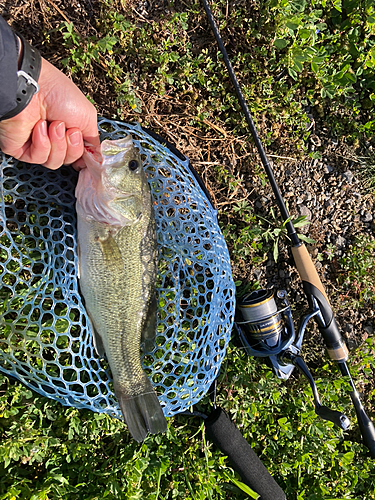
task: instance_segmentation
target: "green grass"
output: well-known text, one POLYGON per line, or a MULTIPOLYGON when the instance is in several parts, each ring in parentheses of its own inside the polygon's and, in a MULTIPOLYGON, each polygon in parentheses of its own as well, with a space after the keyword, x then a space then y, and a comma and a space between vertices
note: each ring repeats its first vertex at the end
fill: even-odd
POLYGON ((375 239, 367 236, 357 236, 353 244, 350 246, 342 257, 338 259, 338 276, 337 281, 343 291, 343 297, 354 297, 353 306, 359 307, 366 303, 375 304, 375 239))
MULTIPOLYGON (((132 441, 123 423, 107 416, 60 406, 0 374, 0 500, 110 499, 247 499, 227 459, 206 440, 203 423, 196 417, 177 416, 169 421, 167 435, 148 437, 142 445, 132 441)), ((305 105, 310 104, 329 131, 353 145, 372 140, 375 124, 371 112, 375 98, 375 10, 371 0, 270 0, 233 3, 215 0, 212 7, 250 107, 268 150, 283 154, 285 148, 297 156, 306 153, 308 135, 305 105)), ((100 112, 114 118, 140 120, 147 126, 147 95, 158 96, 160 118, 167 120, 170 113, 183 111, 184 125, 204 135, 215 126, 238 140, 240 154, 247 154, 250 148, 242 137, 248 133, 223 62, 209 33, 201 4, 195 1, 170 3, 170 14, 143 22, 131 9, 131 2, 123 9, 120 1, 99 0, 100 13, 89 36, 83 36, 75 26, 75 20, 60 22, 59 27, 45 33, 46 39, 59 40, 62 65, 98 105, 100 112), (105 103, 92 84, 97 81, 105 85, 112 97, 105 103)), ((345 412, 353 421, 352 429, 345 433, 318 418, 313 411, 311 391, 304 379, 295 374, 287 383, 277 380, 272 371, 231 343, 219 379, 218 402, 229 414, 286 494, 288 500, 375 500, 375 467, 361 443, 347 382, 341 378, 336 367, 324 358, 320 346, 313 345, 313 336, 305 345, 317 366, 316 374, 323 404, 345 412)), ((260 221, 251 205, 231 194, 241 193, 239 180, 230 168, 223 164, 214 167, 211 176, 217 193, 225 192, 227 205, 219 211, 220 221, 234 263, 246 261, 248 266, 262 266, 269 255, 283 243, 284 227, 274 220, 260 221)), ((353 301, 373 301, 373 279, 366 270, 374 270, 374 241, 361 238, 335 265, 352 307, 353 301)), ((351 353, 350 364, 356 383, 366 395, 369 413, 374 406, 375 344, 372 337, 357 352, 351 353)), ((196 408, 209 412, 210 400, 206 397, 196 408)), ((253 170, 265 182, 260 169, 253 170)))
MULTIPOLYGON (((167 435, 148 437, 142 445, 131 440, 123 423, 104 415, 63 407, 57 403, 37 395, 19 384, 10 384, 5 376, 1 376, 0 410, 1 414, 0 474, 3 479, 0 486, 0 498, 56 499, 61 498, 107 499, 159 498, 207 499, 246 498, 245 494, 234 484, 236 478, 223 455, 207 442, 202 421, 197 417, 178 416, 170 420, 167 435)), ((357 443, 358 432, 355 428, 345 435, 331 424, 316 417, 311 402, 311 392, 304 379, 298 377, 287 383, 279 382, 270 370, 247 356, 238 348, 231 346, 219 383, 218 402, 228 413, 286 493, 288 499, 322 499, 337 498, 369 500, 374 498, 375 476, 373 462, 365 457, 363 445, 357 443)), ((324 403, 345 412, 355 421, 348 393, 348 384, 337 376, 336 370, 329 364, 319 371, 318 386, 324 403)), ((375 368, 373 342, 367 342, 367 356, 361 355, 354 364, 354 375, 358 381, 365 380, 365 372, 375 368)), ((207 398, 198 405, 198 409, 208 411, 210 404, 207 398)))

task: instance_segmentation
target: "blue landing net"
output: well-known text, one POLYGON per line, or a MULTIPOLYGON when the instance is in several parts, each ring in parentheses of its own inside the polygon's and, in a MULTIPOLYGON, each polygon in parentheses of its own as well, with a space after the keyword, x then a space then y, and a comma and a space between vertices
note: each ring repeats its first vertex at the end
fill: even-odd
MULTIPOLYGON (((110 370, 107 361, 99 358, 94 348, 91 329, 78 288, 77 274, 76 220, 74 191, 78 175, 70 166, 53 171, 38 165, 25 164, 0 153, 1 169, 0 218, 0 370, 16 378, 32 389, 65 405, 89 409, 122 418, 113 388, 110 370)), ((217 221, 217 214, 191 170, 187 159, 183 160, 140 127, 101 118, 98 123, 101 139, 119 139, 130 132, 141 155, 150 186, 154 203, 159 254, 159 270, 156 286, 158 305, 158 321, 154 348, 149 352, 141 353, 142 364, 157 393, 165 415, 169 417, 187 410, 205 395, 218 374, 230 338, 235 308, 235 288, 232 278, 228 250, 217 221)))

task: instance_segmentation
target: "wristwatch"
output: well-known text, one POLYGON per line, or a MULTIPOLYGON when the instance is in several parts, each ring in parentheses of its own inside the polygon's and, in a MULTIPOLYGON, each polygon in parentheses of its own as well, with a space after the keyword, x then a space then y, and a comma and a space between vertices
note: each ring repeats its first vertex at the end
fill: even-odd
POLYGON ((0 121, 8 119, 13 117, 20 113, 30 102, 34 94, 39 91, 38 79, 40 74, 41 66, 41 56, 38 50, 30 45, 24 38, 22 35, 16 34, 22 44, 22 57, 21 66, 17 73, 17 82, 16 107, 1 117, 0 121))

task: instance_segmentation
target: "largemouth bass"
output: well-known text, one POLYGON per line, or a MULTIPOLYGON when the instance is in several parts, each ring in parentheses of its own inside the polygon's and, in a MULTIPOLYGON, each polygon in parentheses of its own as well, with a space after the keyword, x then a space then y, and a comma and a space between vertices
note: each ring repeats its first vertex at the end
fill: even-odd
POLYGON ((140 158, 130 135, 122 139, 112 141, 106 140, 97 148, 87 147, 83 157, 87 167, 80 172, 76 190, 76 204, 78 225, 79 284, 93 329, 96 350, 102 358, 106 355, 113 377, 114 388, 124 419, 133 438, 141 442, 148 433, 157 433, 166 431, 166 420, 156 394, 141 365, 140 356, 141 341, 150 342, 156 331, 156 304, 154 293, 157 270, 157 253, 155 223, 150 191, 140 158))

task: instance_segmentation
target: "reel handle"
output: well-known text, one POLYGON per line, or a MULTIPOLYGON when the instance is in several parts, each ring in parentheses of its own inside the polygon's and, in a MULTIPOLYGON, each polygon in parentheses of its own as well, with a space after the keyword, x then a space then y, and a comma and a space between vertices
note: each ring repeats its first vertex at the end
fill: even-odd
POLYGON ((306 364, 300 355, 294 355, 291 351, 286 351, 281 357, 282 361, 289 361, 300 370, 308 380, 312 389, 314 401, 315 411, 317 415, 324 419, 332 422, 343 430, 347 430, 350 425, 350 421, 346 415, 338 411, 330 409, 330 408, 321 404, 316 384, 306 364))

